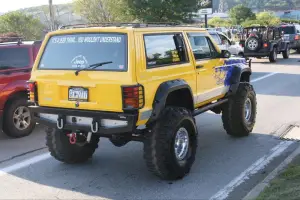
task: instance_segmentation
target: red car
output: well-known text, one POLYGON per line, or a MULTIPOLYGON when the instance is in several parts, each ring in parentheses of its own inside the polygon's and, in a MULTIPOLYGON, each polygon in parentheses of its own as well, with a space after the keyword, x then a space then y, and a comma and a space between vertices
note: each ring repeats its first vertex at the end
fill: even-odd
POLYGON ((41 41, 22 41, 20 40, 16 42, 10 42, 0 43, 0 133, 1 130, 9 136, 17 138, 29 135, 33 130, 35 126, 35 122, 32 119, 31 113, 27 106, 28 94, 27 80, 30 78, 31 70, 38 52, 41 45, 41 41))

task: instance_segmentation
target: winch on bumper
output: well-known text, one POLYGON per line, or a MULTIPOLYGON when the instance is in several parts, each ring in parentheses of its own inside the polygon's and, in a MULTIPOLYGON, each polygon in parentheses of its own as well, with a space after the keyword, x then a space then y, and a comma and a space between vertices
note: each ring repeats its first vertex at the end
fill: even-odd
POLYGON ((70 130, 74 131, 77 130, 95 133, 96 134, 119 134, 126 133, 134 131, 136 127, 136 122, 139 114, 130 114, 109 112, 91 111, 56 108, 33 106, 29 106, 33 114, 34 118, 38 123, 46 125, 46 126, 65 130, 70 130))

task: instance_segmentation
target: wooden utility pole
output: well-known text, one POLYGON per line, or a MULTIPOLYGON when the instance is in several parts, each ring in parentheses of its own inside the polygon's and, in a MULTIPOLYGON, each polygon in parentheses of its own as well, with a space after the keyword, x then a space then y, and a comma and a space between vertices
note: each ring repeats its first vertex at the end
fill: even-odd
POLYGON ((52 32, 55 28, 54 21, 53 4, 52 0, 49 0, 49 7, 50 21, 50 25, 51 23, 50 28, 52 32))

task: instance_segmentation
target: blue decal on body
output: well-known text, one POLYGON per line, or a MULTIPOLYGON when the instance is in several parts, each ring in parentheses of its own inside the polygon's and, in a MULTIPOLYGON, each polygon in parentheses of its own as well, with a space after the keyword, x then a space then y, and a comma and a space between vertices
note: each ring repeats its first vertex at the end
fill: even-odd
POLYGON ((233 72, 234 67, 239 67, 244 68, 246 64, 246 59, 242 58, 231 58, 233 59, 229 59, 225 60, 224 65, 225 66, 221 66, 215 67, 214 77, 216 80, 217 85, 231 86, 231 80, 233 72))

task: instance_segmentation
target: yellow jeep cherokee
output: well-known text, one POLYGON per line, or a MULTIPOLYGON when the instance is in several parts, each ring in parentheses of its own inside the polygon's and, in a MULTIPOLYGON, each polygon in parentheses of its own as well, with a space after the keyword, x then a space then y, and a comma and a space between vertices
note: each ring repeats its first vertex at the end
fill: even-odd
POLYGON ((144 157, 149 170, 162 179, 173 180, 183 178, 190 170, 194 162, 197 148, 197 127, 194 117, 209 110, 222 115, 224 127, 229 135, 239 137, 249 135, 254 126, 256 117, 256 95, 250 83, 251 63, 247 64, 245 59, 230 57, 229 52, 220 50, 206 31, 200 28, 181 25, 159 24, 114 24, 80 25, 64 26, 59 30, 48 34, 44 41, 33 69, 29 84, 31 108, 35 118, 38 122, 47 126, 47 145, 52 156, 60 161, 68 163, 77 163, 87 161, 98 147, 99 137, 106 137, 116 146, 120 147, 131 141, 140 141, 144 143, 144 157))

